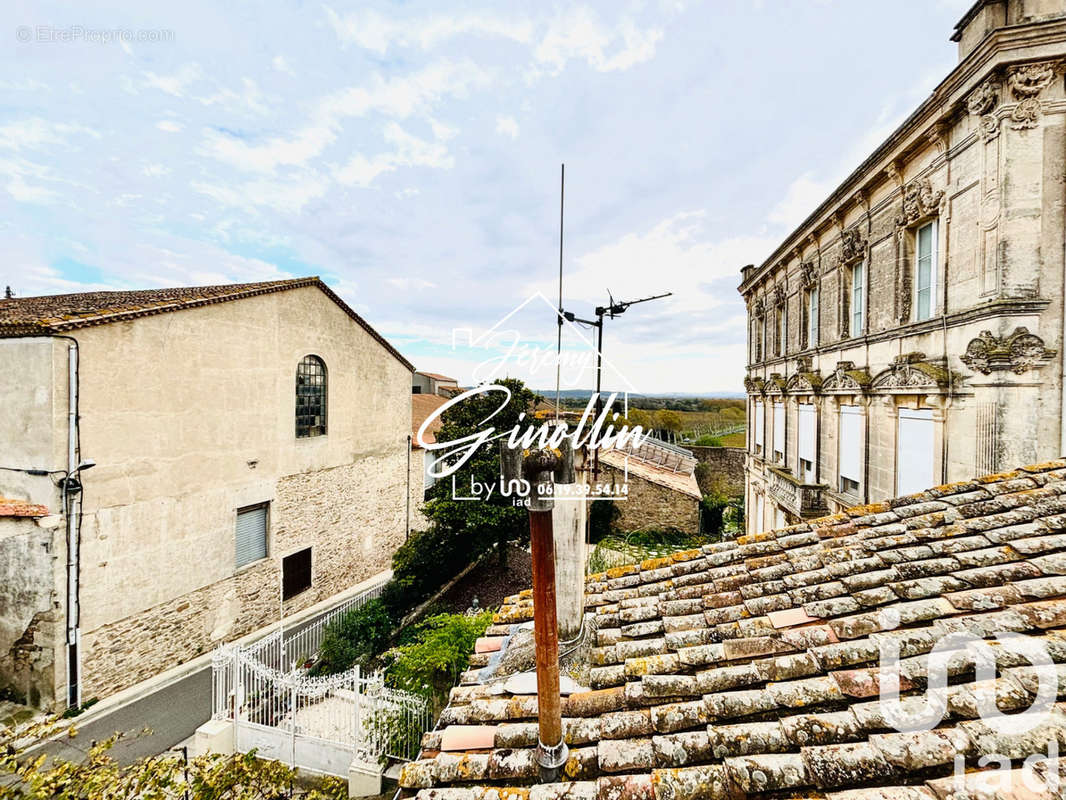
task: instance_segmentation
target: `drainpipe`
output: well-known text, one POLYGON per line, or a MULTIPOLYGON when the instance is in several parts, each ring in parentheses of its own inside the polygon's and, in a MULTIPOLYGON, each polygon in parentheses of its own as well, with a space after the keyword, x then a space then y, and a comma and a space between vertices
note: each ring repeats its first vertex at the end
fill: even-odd
POLYGON ((81 698, 79 649, 80 639, 80 537, 77 523, 79 499, 76 493, 70 490, 70 481, 78 466, 78 370, 79 352, 76 340, 71 339, 72 344, 68 345, 68 449, 67 474, 63 486, 63 503, 66 520, 67 574, 67 624, 66 631, 68 686, 68 706, 72 708, 79 707, 81 698))
MULTIPOLYGON (((405 542, 409 540, 411 527, 410 523, 411 479, 411 464, 412 434, 407 434, 407 453, 406 504, 405 542)), ((423 467, 423 487, 425 479, 425 471, 423 467)))

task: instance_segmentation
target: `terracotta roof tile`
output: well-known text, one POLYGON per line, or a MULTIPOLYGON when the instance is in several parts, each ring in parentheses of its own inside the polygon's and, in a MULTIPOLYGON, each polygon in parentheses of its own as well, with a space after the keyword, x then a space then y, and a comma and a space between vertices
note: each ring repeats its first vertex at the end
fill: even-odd
POLYGON ((9 298, 0 298, 0 337, 38 336, 64 332, 80 328, 149 316, 310 286, 318 287, 349 316, 405 366, 413 370, 413 366, 382 336, 316 276, 286 280, 224 285, 81 293, 9 298))
MULTIPOLYGON (((679 559, 657 559, 588 577, 586 604, 592 631, 590 690, 563 699, 564 729, 575 748, 560 782, 534 786, 536 731, 534 699, 455 692, 440 724, 498 724, 487 778, 458 776, 452 762, 427 746, 429 757, 404 768, 401 789, 424 800, 453 798, 436 792, 452 788, 455 800, 585 797, 601 800, 687 800, 746 795, 837 800, 941 800, 948 796, 955 756, 966 758, 971 783, 977 756, 1001 752, 1017 759, 1045 751, 1052 738, 1066 748, 1066 715, 1060 707, 1034 731, 1010 736, 979 720, 979 698, 993 699, 1002 712, 1027 709, 1039 688, 1035 669, 1024 657, 998 644, 991 647, 999 672, 995 681, 975 683, 976 651, 958 644, 948 660, 947 716, 931 731, 896 732, 880 703, 880 653, 886 648, 899 652, 901 706, 912 714, 922 710, 930 653, 947 634, 962 633, 989 641, 1002 632, 1025 634, 1055 661, 1059 699, 1066 699, 1066 484, 1061 480, 1066 462, 1056 461, 974 481, 965 481, 786 529, 706 546, 679 559)), ((533 617, 529 595, 515 596, 499 612, 493 635, 505 635, 533 617)))

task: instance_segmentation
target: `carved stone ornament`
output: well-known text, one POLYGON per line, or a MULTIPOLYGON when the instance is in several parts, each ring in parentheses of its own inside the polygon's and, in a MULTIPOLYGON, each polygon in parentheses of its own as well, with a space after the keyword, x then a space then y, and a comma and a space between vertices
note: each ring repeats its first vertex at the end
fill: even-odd
POLYGON ((843 231, 841 235, 841 245, 840 260, 842 264, 847 264, 860 259, 865 256, 867 241, 862 235, 857 226, 850 229, 843 231))
POLYGON ((897 219, 897 226, 902 227, 910 226, 927 217, 935 215, 939 210, 940 204, 944 196, 944 190, 933 190, 928 178, 912 180, 903 188, 903 208, 902 213, 897 219))
POLYGON ((1041 91, 1051 83, 1055 74, 1055 65, 1051 62, 1040 62, 1013 68, 1008 75, 1008 85, 1013 97, 1018 101, 1010 116, 1012 129, 1019 130, 1034 128, 1038 123, 1041 109, 1038 97, 1041 91))
POLYGON ((774 288, 772 295, 772 299, 774 307, 783 306, 786 302, 786 291, 783 285, 779 284, 774 288))
POLYGON ((896 356, 891 366, 876 376, 871 383, 872 391, 918 393, 923 392, 938 391, 948 384, 950 376, 947 370, 935 364, 925 361, 925 355, 919 351, 896 356))
POLYGON ((1000 129, 1000 119, 995 115, 990 113, 981 117, 980 124, 981 132, 985 141, 990 141, 994 139, 998 136, 1000 129))
POLYGON ((752 299, 750 306, 750 313, 752 317, 761 318, 765 312, 765 304, 762 296, 759 296, 752 299))
POLYGON ((850 361, 840 361, 831 375, 827 377, 822 386, 822 391, 849 394, 865 393, 871 382, 871 377, 865 369, 856 369, 854 363, 850 361))
POLYGON ((1015 130, 1021 130, 1035 128, 1038 124, 1040 113, 1040 103, 1038 99, 1032 97, 1028 97, 1020 101, 1012 110, 1010 116, 1010 127, 1015 130))
POLYGON ((764 394, 765 386, 765 382, 762 378, 754 377, 746 377, 744 380, 745 389, 750 394, 764 394))
POLYGON ((771 394, 778 395, 782 394, 785 390, 787 382, 780 374, 775 372, 770 374, 769 381, 766 383, 765 388, 767 394, 771 394))
POLYGON ((982 116, 990 113, 998 104, 1001 86, 1000 82, 989 78, 976 88, 969 96, 966 101, 967 110, 970 114, 982 116))
POLYGON ((808 261, 801 264, 800 273, 802 285, 806 289, 812 288, 817 281, 817 271, 813 262, 808 261))
POLYGON ((1008 78, 1008 85, 1012 93, 1016 98, 1035 97, 1052 82, 1054 75, 1054 64, 1050 62, 1039 62, 1013 68, 1010 72, 1008 78))
POLYGON ((964 354, 960 357, 963 363, 972 369, 985 375, 1000 371, 1010 371, 1017 374, 1045 365, 1055 356, 1057 351, 1045 347, 1045 343, 1039 336, 1032 334, 1024 327, 1018 327, 1007 337, 996 337, 989 330, 982 331, 978 337, 970 341, 964 354))
POLYGON ((815 394, 819 392, 822 385, 822 379, 817 371, 803 371, 795 374, 790 377, 786 384, 786 391, 790 394, 815 394))

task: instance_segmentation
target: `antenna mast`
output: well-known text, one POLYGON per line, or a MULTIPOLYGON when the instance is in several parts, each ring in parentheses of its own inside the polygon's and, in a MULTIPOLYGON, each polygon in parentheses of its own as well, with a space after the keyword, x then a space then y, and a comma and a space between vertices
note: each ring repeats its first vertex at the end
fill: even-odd
POLYGON ((557 314, 557 354, 555 419, 559 421, 561 372, 561 337, 563 322, 562 291, 563 271, 563 245, 564 223, 565 173, 565 164, 561 164, 560 195, 559 259, 558 299, 557 314))

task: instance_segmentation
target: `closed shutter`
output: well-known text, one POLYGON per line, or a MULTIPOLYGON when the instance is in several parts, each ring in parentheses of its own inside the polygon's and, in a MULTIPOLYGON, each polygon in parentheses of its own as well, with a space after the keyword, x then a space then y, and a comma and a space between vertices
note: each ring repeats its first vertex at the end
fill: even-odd
POLYGON ((755 406, 755 445, 760 448, 764 445, 764 421, 765 420, 764 405, 762 401, 756 401, 755 406))
POLYGON ((861 484, 862 480, 861 456, 862 444, 862 410, 860 406, 842 405, 840 409, 839 426, 839 475, 861 484))
POLYGON ((437 458, 436 451, 425 450, 424 453, 424 488, 426 492, 434 485, 437 480, 436 476, 429 473, 433 468, 437 458))
POLYGON ((237 510, 236 536, 236 564, 238 568, 266 557, 267 553, 267 504, 237 510))
POLYGON ((799 458, 809 461, 813 464, 816 460, 816 413, 814 404, 799 404, 798 433, 798 452, 799 458))
POLYGON ((761 533, 764 529, 764 498, 762 494, 758 494, 757 497, 756 507, 755 522, 753 533, 761 533))
POLYGON ((934 425, 931 409, 914 410, 901 408, 899 412, 897 444, 897 494, 902 495, 915 493, 935 485, 933 466, 934 462, 934 425))
POLYGON ((785 450, 785 420, 784 407, 783 403, 774 403, 773 408, 773 436, 775 457, 778 454, 784 455, 785 450))

